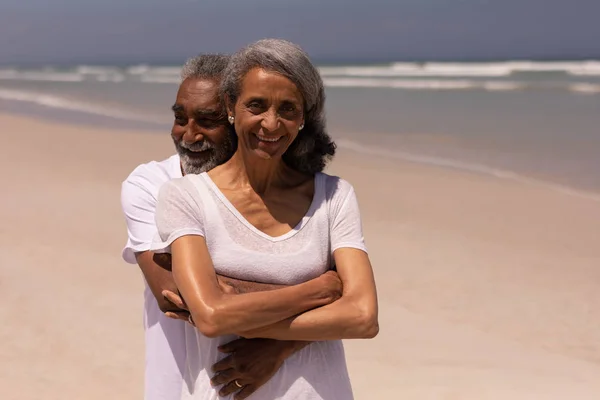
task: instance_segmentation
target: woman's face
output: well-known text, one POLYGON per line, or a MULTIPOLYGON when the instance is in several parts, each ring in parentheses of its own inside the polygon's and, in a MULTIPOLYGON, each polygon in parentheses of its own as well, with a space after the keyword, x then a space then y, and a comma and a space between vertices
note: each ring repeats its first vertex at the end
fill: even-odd
POLYGON ((233 110, 229 107, 229 114, 235 116, 235 129, 239 138, 238 143, 239 149, 256 155, 264 159, 271 159, 281 157, 285 152, 298 134, 300 126, 304 123, 303 97, 294 83, 281 75, 258 68, 254 68, 247 73, 242 82, 241 91, 233 110))

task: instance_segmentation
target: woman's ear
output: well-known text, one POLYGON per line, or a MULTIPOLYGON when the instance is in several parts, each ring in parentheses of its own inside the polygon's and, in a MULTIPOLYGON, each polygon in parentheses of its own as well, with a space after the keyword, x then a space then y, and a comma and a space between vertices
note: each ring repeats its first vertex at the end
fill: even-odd
POLYGON ((230 116, 234 116, 234 105, 235 105, 229 97, 230 96, 225 96, 225 104, 228 118, 230 116))

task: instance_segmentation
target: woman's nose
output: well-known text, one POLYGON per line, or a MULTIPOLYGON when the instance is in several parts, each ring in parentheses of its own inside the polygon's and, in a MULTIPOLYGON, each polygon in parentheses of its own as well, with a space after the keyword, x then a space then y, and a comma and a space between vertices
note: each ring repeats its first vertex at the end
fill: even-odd
POLYGON ((279 118, 276 112, 276 111, 269 110, 263 114, 262 125, 263 129, 267 130, 272 132, 277 130, 279 126, 279 118))

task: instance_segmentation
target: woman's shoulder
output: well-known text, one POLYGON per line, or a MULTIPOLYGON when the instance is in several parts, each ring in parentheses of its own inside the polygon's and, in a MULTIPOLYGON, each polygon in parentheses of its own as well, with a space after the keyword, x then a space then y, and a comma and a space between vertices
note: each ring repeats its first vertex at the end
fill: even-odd
POLYGON ((321 173, 317 173, 317 179, 322 181, 325 188, 326 198, 331 201, 337 199, 345 199, 349 193, 355 191, 351 183, 341 177, 320 172, 321 173))
POLYGON ((167 193, 179 193, 194 194, 199 187, 203 185, 203 180, 201 175, 193 174, 186 174, 185 176, 172 179, 166 182, 162 185, 160 189, 160 193, 166 194, 167 193))

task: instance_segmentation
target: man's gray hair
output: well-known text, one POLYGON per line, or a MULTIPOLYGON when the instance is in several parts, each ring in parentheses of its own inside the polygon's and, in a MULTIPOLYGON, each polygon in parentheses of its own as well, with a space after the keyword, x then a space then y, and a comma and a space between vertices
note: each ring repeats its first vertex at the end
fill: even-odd
POLYGON ((189 78, 219 80, 222 78, 230 58, 230 56, 219 54, 202 54, 195 57, 188 59, 183 66, 181 72, 181 82, 189 78))
POLYGON ((325 101, 325 92, 323 82, 317 69, 311 62, 307 54, 298 46, 288 41, 279 39, 264 39, 251 44, 235 53, 230 59, 221 84, 221 92, 224 99, 230 101, 232 105, 236 102, 240 94, 243 79, 252 68, 259 68, 282 75, 294 83, 302 95, 304 102, 304 127, 283 156, 283 160, 291 167, 296 170, 308 174, 312 174, 322 171, 326 164, 335 153, 335 144, 326 132, 324 107, 325 101))

